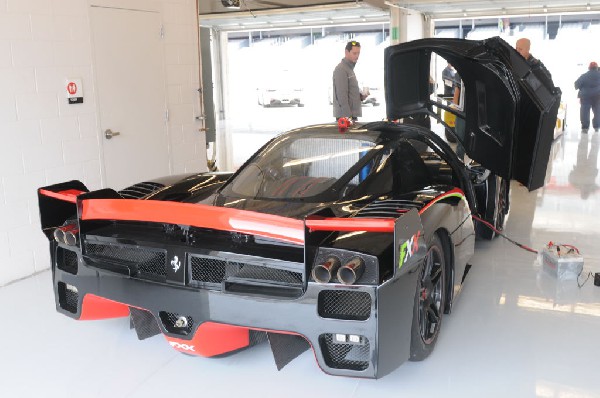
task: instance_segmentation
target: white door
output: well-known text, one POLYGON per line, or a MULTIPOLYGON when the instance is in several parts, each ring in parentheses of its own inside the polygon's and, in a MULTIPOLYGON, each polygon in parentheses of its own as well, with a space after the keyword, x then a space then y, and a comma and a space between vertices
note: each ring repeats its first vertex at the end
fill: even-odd
POLYGON ((93 45, 95 76, 99 106, 99 114, 106 185, 118 190, 153 177, 158 177, 170 174, 169 159, 169 150, 166 121, 166 96, 163 45, 161 37, 161 14, 155 11, 149 11, 91 6, 90 15, 93 45))

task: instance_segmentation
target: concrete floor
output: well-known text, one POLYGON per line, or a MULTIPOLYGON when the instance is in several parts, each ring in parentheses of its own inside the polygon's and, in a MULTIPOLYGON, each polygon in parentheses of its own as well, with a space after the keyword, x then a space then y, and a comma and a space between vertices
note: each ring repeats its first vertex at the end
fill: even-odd
MULTIPOLYGON (((600 346, 596 340, 600 326, 600 288, 593 285, 593 276, 580 288, 575 280, 560 280, 544 272, 537 257, 501 238, 490 241, 477 241, 472 270, 451 315, 445 317, 442 332, 433 354, 423 362, 405 364, 379 381, 328 376, 320 371, 310 351, 303 354, 281 371, 277 371, 268 346, 264 344, 225 358, 213 359, 185 356, 173 350, 161 335, 139 342, 127 318, 104 321, 77 322, 55 312, 50 271, 0 288, 0 397, 131 397, 196 396, 229 397, 237 395, 268 397, 502 397, 585 398, 600 397, 597 377, 600 346)), ((584 258, 584 270, 578 282, 583 283, 588 272, 600 272, 600 231, 597 226, 600 215, 600 196, 597 183, 599 133, 582 134, 574 128, 566 132, 552 161, 546 186, 531 193, 518 184, 512 184, 511 208, 505 232, 512 239, 539 250, 550 241, 577 246, 584 258)))

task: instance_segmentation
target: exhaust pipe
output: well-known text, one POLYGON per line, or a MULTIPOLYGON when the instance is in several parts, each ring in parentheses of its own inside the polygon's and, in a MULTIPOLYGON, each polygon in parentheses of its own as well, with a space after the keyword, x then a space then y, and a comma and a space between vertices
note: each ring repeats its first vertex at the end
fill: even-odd
POLYGON ((325 262, 314 267, 312 273, 312 277, 316 282, 321 283, 328 283, 336 272, 341 264, 339 259, 337 257, 331 256, 325 262))
POLYGON ((337 277, 340 282, 344 284, 349 285, 354 284, 362 275, 364 271, 365 266, 364 260, 359 257, 354 257, 344 265, 345 266, 340 267, 337 273, 337 277))
POLYGON ((79 230, 75 228, 74 228, 64 232, 64 240, 67 245, 71 246, 75 246, 77 243, 77 238, 79 230))
POLYGON ((72 246, 77 245, 77 240, 78 230, 75 224, 69 224, 69 225, 58 227, 54 230, 53 235, 56 242, 66 244, 72 246))
POLYGON ((59 227, 54 229, 53 236, 54 238, 57 243, 65 243, 64 237, 65 235, 64 231, 59 227))

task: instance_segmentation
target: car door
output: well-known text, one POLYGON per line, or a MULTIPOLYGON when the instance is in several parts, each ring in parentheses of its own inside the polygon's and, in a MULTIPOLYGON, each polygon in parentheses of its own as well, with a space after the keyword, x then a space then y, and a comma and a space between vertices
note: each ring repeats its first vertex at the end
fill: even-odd
POLYGON ((432 108, 440 105, 431 97, 429 84, 432 54, 440 55, 455 67, 462 80, 464 101, 459 108, 447 109, 465 122, 456 124, 465 131, 455 132, 470 157, 495 173, 507 179, 516 179, 531 190, 542 186, 553 138, 553 131, 560 98, 560 89, 555 88, 550 80, 544 79, 537 70, 533 70, 525 60, 503 40, 498 37, 481 41, 454 39, 423 39, 388 47, 385 52, 385 94, 388 119, 394 120, 416 113, 426 112, 435 117, 432 108))

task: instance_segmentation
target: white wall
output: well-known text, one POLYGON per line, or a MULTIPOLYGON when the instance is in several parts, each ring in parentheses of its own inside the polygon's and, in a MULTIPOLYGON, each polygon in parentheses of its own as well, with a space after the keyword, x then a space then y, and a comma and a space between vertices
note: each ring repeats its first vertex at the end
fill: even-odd
MULTIPOLYGON (((94 95, 95 91, 90 39, 89 6, 88 0, 0 0, 0 286, 48 268, 49 258, 47 241, 40 230, 36 191, 37 187, 72 179, 81 179, 91 190, 103 187, 98 125, 98 110, 94 95), (83 104, 68 105, 64 95, 64 81, 65 77, 82 77, 85 99, 83 104)), ((155 0, 161 6, 165 30, 165 50, 169 115, 169 135, 172 152, 171 169, 175 174, 187 171, 201 171, 206 169, 205 136, 197 131, 201 125, 193 118, 200 114, 197 90, 199 86, 198 38, 195 0, 155 0)))
POLYGON ((429 21, 425 22, 423 14, 417 11, 404 8, 394 7, 390 7, 390 44, 395 44, 402 43, 430 36, 431 27, 429 21))

